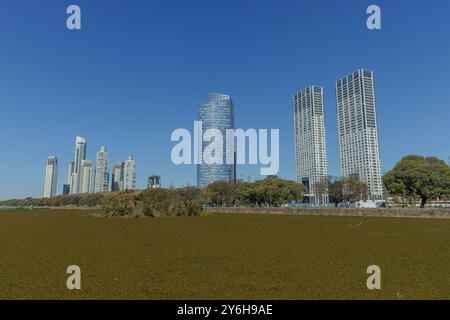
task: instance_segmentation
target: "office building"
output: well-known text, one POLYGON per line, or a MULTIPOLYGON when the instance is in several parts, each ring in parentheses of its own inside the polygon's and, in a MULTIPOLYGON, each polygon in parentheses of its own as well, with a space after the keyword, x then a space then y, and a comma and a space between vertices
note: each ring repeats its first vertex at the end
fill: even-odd
POLYGON ((153 175, 148 178, 148 183, 147 188, 161 188, 161 180, 160 176, 156 175, 153 175))
MULTIPOLYGON (((226 129, 234 129, 234 107, 233 102, 230 96, 218 93, 213 93, 209 95, 211 100, 207 103, 198 107, 198 121, 202 121, 202 137, 206 130, 213 129, 218 129, 221 133, 223 137, 223 159, 222 164, 208 164, 203 161, 197 165, 197 186, 204 187, 215 181, 235 181, 235 164, 227 164, 226 159, 226 155, 235 150, 227 150, 226 143, 226 129)), ((211 143, 202 141, 202 151, 211 143)))

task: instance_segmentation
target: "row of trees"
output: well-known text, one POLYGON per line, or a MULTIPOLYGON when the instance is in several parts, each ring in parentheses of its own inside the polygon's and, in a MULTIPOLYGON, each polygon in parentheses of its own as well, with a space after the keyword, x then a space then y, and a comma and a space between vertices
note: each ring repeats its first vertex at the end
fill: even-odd
MULTIPOLYGON (((303 185, 293 181, 281 179, 275 176, 270 176, 265 179, 253 182, 238 181, 233 183, 221 181, 217 181, 202 189, 191 187, 172 189, 147 189, 138 194, 133 192, 93 194, 62 196, 46 199, 36 199, 12 200, 0 202, 0 205, 15 206, 33 206, 40 207, 49 206, 53 207, 66 206, 102 207, 103 212, 107 215, 115 216, 130 215, 146 216, 167 215, 198 215, 203 205, 216 206, 234 206, 277 207, 293 202, 302 202, 304 196, 307 191, 303 185)), ((384 175, 383 180, 385 188, 390 194, 409 199, 413 202, 418 197, 421 201, 421 207, 425 206, 429 199, 450 199, 450 168, 445 162, 434 157, 406 156, 395 167, 384 175)), ((368 188, 367 184, 359 180, 356 175, 344 178, 328 177, 315 185, 317 198, 328 195, 331 201, 337 206, 341 203, 368 199, 368 188)))
MULTIPOLYGON (((235 206, 278 207, 292 202, 299 203, 303 201, 304 196, 307 192, 306 188, 301 184, 293 181, 281 179, 275 176, 270 176, 265 179, 252 183, 239 181, 235 183, 230 183, 222 181, 215 182, 209 185, 206 189, 206 194, 207 204, 215 206, 235 206)), ((337 207, 341 203, 367 199, 368 195, 368 186, 357 177, 353 176, 346 178, 338 178, 330 176, 315 184, 317 198, 324 198, 327 194, 337 207)))
POLYGON ((275 176, 268 176, 266 179, 253 182, 253 183, 241 181, 233 183, 221 181, 214 182, 206 187, 204 191, 205 201, 206 204, 214 206, 259 206, 275 207, 292 202, 301 202, 306 190, 303 185, 293 181, 281 179, 275 176))
POLYGON ((183 188, 159 189, 146 189, 139 193, 132 192, 85 194, 79 195, 59 196, 51 198, 29 198, 21 200, 10 200, 1 202, 0 205, 13 206, 55 207, 64 206, 87 207, 101 207, 103 214, 110 216, 151 216, 166 215, 170 216, 189 215, 196 215, 200 213, 203 205, 216 206, 279 206, 291 202, 300 202, 306 190, 303 185, 289 180, 285 180, 274 176, 270 176, 265 179, 251 183, 240 181, 234 183, 219 181, 215 182, 204 188, 187 187, 183 188))
POLYGON ((62 195, 50 198, 36 198, 16 199, 8 200, 0 202, 0 205, 8 206, 25 207, 57 207, 64 206, 87 207, 97 207, 110 198, 117 196, 115 193, 96 193, 94 194, 64 195, 62 195))
POLYGON ((220 181, 215 182, 204 188, 189 187, 174 189, 147 189, 137 195, 127 192, 121 193, 117 196, 109 199, 102 204, 102 212, 107 216, 145 216, 149 217, 160 216, 178 216, 185 215, 192 216, 200 214, 204 205, 215 206, 280 206, 287 203, 295 201, 301 201, 303 195, 305 191, 303 185, 288 180, 284 180, 274 176, 270 176, 265 179, 251 183, 239 181, 235 183, 220 181))

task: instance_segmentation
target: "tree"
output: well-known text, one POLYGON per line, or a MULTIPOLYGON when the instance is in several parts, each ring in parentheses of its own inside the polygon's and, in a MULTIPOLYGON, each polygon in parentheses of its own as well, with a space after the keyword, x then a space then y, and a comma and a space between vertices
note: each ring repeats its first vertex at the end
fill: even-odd
POLYGON ((443 161, 435 157, 426 157, 413 155, 409 155, 400 160, 393 169, 387 172, 383 177, 383 182, 387 190, 394 195, 414 197, 418 196, 421 200, 420 208, 424 208, 428 200, 450 195, 450 167, 443 161))
POLYGON ((195 187, 183 187, 185 188, 178 189, 177 192, 184 206, 181 215, 185 215, 192 216, 198 215, 202 210, 202 206, 205 200, 203 190, 195 187))
POLYGON ((173 189, 147 189, 142 192, 136 197, 137 203, 137 214, 152 217, 157 216, 180 216, 185 215, 192 216, 197 215, 201 212, 203 204, 205 200, 202 189, 191 187, 183 187, 185 188, 173 189))
POLYGON ((236 201, 236 186, 234 182, 220 181, 216 181, 206 186, 206 193, 208 198, 212 205, 217 206, 234 206, 236 201))
MULTIPOLYGON (((240 206, 253 206, 257 204, 257 198, 255 185, 254 183, 239 181, 236 184, 235 194, 236 198, 236 204, 240 206)), ((258 202, 258 206, 260 205, 258 202)))
POLYGON ((293 181, 281 179, 275 176, 269 176, 264 179, 252 183, 240 181, 232 182, 217 181, 210 184, 206 189, 207 201, 211 204, 219 206, 223 205, 232 206, 236 205, 257 206, 280 206, 295 201, 300 201, 305 190, 303 185, 293 181))
POLYGON ((332 177, 322 177, 324 178, 318 180, 314 185, 316 196, 319 200, 319 203, 325 202, 325 200, 324 200, 326 196, 329 196, 329 179, 332 177))
POLYGON ((281 179, 276 176, 268 176, 263 180, 257 181, 253 183, 253 196, 255 201, 258 206, 264 205, 269 207, 273 206, 277 207, 290 202, 299 202, 305 192, 305 189, 303 185, 299 183, 293 181, 281 179))
POLYGON ((120 192, 117 196, 107 199, 102 205, 101 210, 105 216, 110 216, 114 217, 119 216, 127 216, 131 215, 136 212, 137 203, 136 198, 133 192, 123 191, 125 192, 120 192))
POLYGON ((354 175, 342 178, 328 177, 325 180, 324 184, 327 184, 327 187, 330 197, 334 200, 336 208, 341 202, 350 202, 358 200, 362 200, 367 199, 368 192, 368 188, 367 184, 359 179, 359 177, 354 175))

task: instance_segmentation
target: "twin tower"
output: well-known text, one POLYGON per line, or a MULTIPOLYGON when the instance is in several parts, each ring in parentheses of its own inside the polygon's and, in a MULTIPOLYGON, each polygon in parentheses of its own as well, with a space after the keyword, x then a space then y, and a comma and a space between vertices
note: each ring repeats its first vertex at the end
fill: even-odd
MULTIPOLYGON (((344 177, 355 176, 368 185, 369 198, 373 200, 381 199, 383 195, 377 126, 376 108, 374 88, 374 77, 372 71, 360 69, 336 82, 336 106, 337 114, 340 166, 340 175, 344 177)), ((308 191, 309 203, 328 203, 328 196, 316 191, 316 185, 328 176, 328 168, 326 138, 324 119, 324 108, 323 87, 311 86, 295 94, 293 101, 295 139, 296 171, 297 181, 303 183, 308 191)))

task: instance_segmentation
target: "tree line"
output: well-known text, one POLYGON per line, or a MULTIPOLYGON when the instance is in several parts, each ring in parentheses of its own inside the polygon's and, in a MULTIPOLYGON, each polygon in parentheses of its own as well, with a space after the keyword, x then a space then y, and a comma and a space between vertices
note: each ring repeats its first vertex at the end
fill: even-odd
MULTIPOLYGON (((179 215, 196 215, 200 214, 204 206, 222 206, 277 207, 293 203, 304 202, 307 191, 303 184, 273 176, 269 176, 264 179, 253 182, 238 181, 234 182, 216 181, 204 188, 191 187, 163 189, 148 189, 138 192, 103 193, 59 196, 51 198, 28 198, 20 200, 9 200, 0 202, 4 206, 29 207, 56 207, 67 206, 100 208, 106 216, 125 216, 134 215, 138 216, 179 215)), ((450 199, 450 167, 443 161, 435 157, 426 157, 410 155, 405 157, 392 169, 383 176, 383 182, 387 195, 397 196, 403 199, 407 198, 412 205, 416 199, 420 199, 421 207, 425 207, 428 200, 450 199)), ((331 202, 337 206, 342 203, 369 199, 368 185, 356 176, 343 177, 345 178, 327 177, 315 185, 316 196, 320 198, 325 195, 329 196, 331 202)))
POLYGON ((115 193, 104 193, 58 196, 51 198, 29 198, 21 200, 11 200, 0 202, 0 205, 22 207, 58 207, 67 206, 101 208, 101 212, 108 216, 147 216, 152 217, 161 215, 172 216, 186 215, 190 216, 200 214, 203 206, 279 206, 291 202, 299 202, 306 191, 303 185, 293 181, 281 179, 275 176, 270 176, 265 179, 253 182, 245 182, 241 181, 231 182, 217 181, 204 188, 188 187, 164 189, 147 189, 140 192, 126 191, 115 193))
POLYGON ((240 181, 234 182, 216 181, 204 188, 188 187, 173 189, 147 189, 136 195, 132 193, 126 192, 121 193, 117 196, 109 199, 102 204, 102 212, 107 216, 129 216, 129 215, 150 217, 161 216, 179 216, 183 215, 192 216, 199 215, 205 206, 280 206, 289 202, 300 201, 305 191, 304 185, 292 181, 286 180, 274 176, 270 176, 265 179, 251 183, 240 181))

